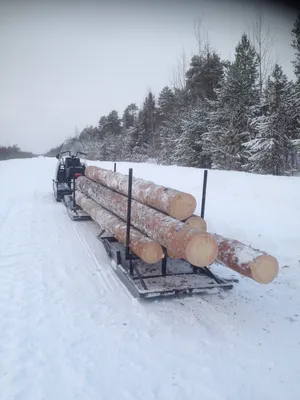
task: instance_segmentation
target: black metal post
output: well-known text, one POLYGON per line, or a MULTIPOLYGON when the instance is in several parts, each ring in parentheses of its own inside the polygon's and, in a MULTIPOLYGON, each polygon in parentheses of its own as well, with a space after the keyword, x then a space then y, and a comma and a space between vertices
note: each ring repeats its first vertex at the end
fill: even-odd
POLYGON ((76 205, 75 196, 75 177, 73 172, 73 208, 74 210, 76 205))
POLYGON ((165 276, 166 275, 167 261, 167 257, 165 254, 164 257, 161 262, 161 272, 162 276, 165 276))
POLYGON ((131 210, 132 190, 132 175, 133 171, 131 167, 129 170, 128 190, 128 195, 127 214, 127 219, 126 236, 126 240, 125 253, 126 259, 129 259, 130 257, 130 235, 131 215, 131 210))
POLYGON ((114 172, 116 172, 116 161, 114 164, 114 172))
POLYGON ((204 218, 205 212, 206 192, 207 182, 207 178, 208 170, 204 170, 203 186, 202 193, 201 213, 201 218, 205 219, 204 218))

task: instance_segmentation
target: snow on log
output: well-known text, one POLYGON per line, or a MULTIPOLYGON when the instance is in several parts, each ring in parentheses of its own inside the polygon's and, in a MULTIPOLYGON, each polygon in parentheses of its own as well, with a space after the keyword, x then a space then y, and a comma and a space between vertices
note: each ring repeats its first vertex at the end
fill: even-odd
MULTIPOLYGON (((141 203, 154 208, 178 220, 185 220, 193 214, 196 208, 196 199, 190 194, 173 189, 158 185, 152 182, 143 180, 138 178, 133 178, 132 187, 132 198, 141 203)), ((92 166, 88 166, 85 171, 86 177, 100 184, 127 196, 128 192, 128 176, 115 172, 92 166)))
POLYGON ((247 277, 251 278, 261 284, 266 284, 272 281, 277 275, 279 270, 279 266, 276 258, 266 253, 246 245, 236 240, 223 237, 220 235, 215 234, 214 236, 217 241, 219 249, 217 259, 218 262, 226 266, 247 277))
POLYGON ((201 231, 202 232, 207 232, 207 225, 205 220, 199 216, 195 215, 193 215, 186 220, 185 221, 186 224, 201 231))
MULTIPOLYGON (((196 266, 201 267, 211 264, 216 259, 218 248, 216 240, 211 234, 203 233, 191 227, 186 224, 132 199, 131 220, 132 226, 159 243, 166 248, 176 252, 184 259, 196 266)), ((77 189, 92 199, 103 207, 109 210, 124 220, 126 220, 127 214, 127 197, 113 191, 82 176, 77 179, 77 189)))
MULTIPOLYGON (((85 212, 89 214, 96 223, 101 226, 101 228, 112 234, 116 239, 124 245, 126 244, 126 223, 96 203, 77 190, 75 195, 76 197, 76 202, 85 212)), ((157 242, 152 240, 133 228, 130 231, 130 247, 131 251, 147 263, 150 264, 156 263, 162 259, 164 255, 161 245, 157 242)))

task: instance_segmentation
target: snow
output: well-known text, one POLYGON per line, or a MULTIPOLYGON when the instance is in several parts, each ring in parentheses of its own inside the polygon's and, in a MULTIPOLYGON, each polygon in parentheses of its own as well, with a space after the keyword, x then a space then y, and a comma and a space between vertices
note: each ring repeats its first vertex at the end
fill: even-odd
POLYGON ((264 254, 261 252, 256 253, 258 252, 253 251, 253 249, 249 247, 241 247, 243 246, 237 247, 236 252, 237 254, 238 252, 238 259, 241 264, 247 264, 257 257, 258 257, 264 254))
MULTIPOLYGON (((56 159, 34 158, 36 159, 1 161, 0 173, 0 400, 110 399, 237 400, 299 400, 300 393, 300 179, 293 177, 277 177, 218 171, 209 171, 208 178, 206 218, 209 230, 251 245, 276 257, 281 265, 278 277, 270 285, 260 285, 221 266, 213 268, 222 276, 234 276, 240 279, 232 291, 215 294, 147 302, 134 299, 118 280, 102 246, 96 238, 97 228, 91 221, 75 222, 70 220, 63 205, 54 201, 51 181, 55 169, 56 159)), ((117 170, 125 174, 130 166, 136 176, 191 193, 197 198, 199 213, 203 170, 140 164, 117 163, 117 170)), ((88 162, 94 165, 113 167, 112 163, 88 162)))

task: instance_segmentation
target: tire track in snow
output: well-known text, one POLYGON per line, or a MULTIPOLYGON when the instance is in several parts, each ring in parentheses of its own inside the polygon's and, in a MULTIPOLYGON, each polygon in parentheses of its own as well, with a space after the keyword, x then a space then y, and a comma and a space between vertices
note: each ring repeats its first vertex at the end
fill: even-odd
POLYGON ((15 201, 8 203, 9 204, 5 213, 4 217, 2 217, 2 222, 0 219, 0 241, 2 241, 2 238, 4 234, 6 237, 7 232, 6 231, 9 224, 7 223, 9 222, 11 217, 12 217, 12 213, 14 208, 15 201))
MULTIPOLYGON (((50 212, 48 217, 43 214, 48 205, 41 203, 39 198, 32 192, 30 196, 30 201, 26 202, 24 215, 20 215, 20 204, 13 208, 3 239, 0 246, 2 256, 0 264, 10 268, 0 269, 1 282, 0 301, 0 318, 1 322, 0 337, 0 394, 6 398, 22 399, 45 398, 46 393, 42 389, 48 386, 48 379, 54 378, 59 387, 63 386, 62 378, 52 370, 61 371, 61 360, 65 360, 68 371, 73 371, 73 366, 69 364, 68 350, 73 341, 81 343, 84 338, 84 327, 82 327, 82 316, 88 321, 90 317, 91 311, 78 311, 72 301, 78 297, 76 292, 85 281, 78 279, 74 282, 74 277, 78 276, 78 270, 73 270, 74 260, 80 252, 76 251, 75 255, 67 253, 73 249, 74 238, 70 234, 70 230, 56 220, 50 212), (62 228, 64 239, 64 244, 61 248, 59 235, 62 228), (66 337, 63 331, 70 332, 66 337), (13 365, 15 366, 10 372, 9 367, 13 365)), ((87 294, 87 286, 82 285, 82 293, 87 294)), ((84 278, 84 269, 81 265, 80 273, 84 278)), ((58 392, 51 398, 57 398, 62 394, 58 392)), ((97 296, 101 297, 101 292, 97 291, 97 296)))
POLYGON ((18 204, 13 210, 10 220, 10 224, 7 228, 6 235, 0 243, 1 249, 0 271, 2 284, 4 279, 4 290, 1 290, 0 301, 1 329, 0 354, 1 360, 5 360, 1 366, 2 384, 11 389, 10 394, 15 398, 22 398, 25 393, 31 393, 30 376, 38 383, 41 371, 33 371, 32 361, 37 352, 36 343, 33 338, 34 329, 42 315, 42 304, 43 294, 40 289, 41 272, 36 261, 36 247, 32 245, 33 237, 33 225, 34 205, 28 202, 28 212, 23 215, 18 204), (16 365, 12 374, 4 365, 16 365), (35 248, 35 251, 28 252, 28 248, 35 248), (6 286, 9 291, 4 291, 6 286), (1 268, 9 266, 12 268, 1 268))
MULTIPOLYGON (((113 270, 108 257, 104 248, 103 244, 96 239, 96 237, 92 237, 89 234, 89 238, 93 241, 94 246, 91 246, 84 236, 85 231, 80 229, 82 225, 76 225, 76 222, 73 226, 78 239, 82 245, 88 257, 92 259, 95 267, 95 274, 93 273, 97 278, 101 286, 105 287, 107 289, 112 292, 114 292, 117 290, 128 299, 132 300, 132 296, 128 290, 118 278, 113 270), (102 258, 103 262, 101 263, 95 254, 93 247, 100 246, 104 254, 102 258)), ((98 256, 100 251, 97 249, 98 256)))
POLYGON ((104 288, 111 291, 113 290, 113 286, 109 279, 108 279, 107 275, 103 270, 103 269, 98 261, 84 237, 80 235, 76 226, 74 225, 73 224, 73 229, 79 242, 80 243, 88 258, 91 260, 95 267, 95 271, 97 271, 101 276, 101 283, 104 288))

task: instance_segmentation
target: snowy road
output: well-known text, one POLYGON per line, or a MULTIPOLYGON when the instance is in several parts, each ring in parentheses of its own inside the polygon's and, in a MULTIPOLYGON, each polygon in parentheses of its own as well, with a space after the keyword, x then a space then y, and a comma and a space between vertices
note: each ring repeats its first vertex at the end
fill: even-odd
MULTIPOLYGON (((64 206, 53 199, 51 182, 56 160, 38 158, 30 160, 15 160, 0 162, 0 400, 96 400, 121 399, 150 400, 155 399, 194 400, 300 400, 300 265, 296 245, 300 246, 300 237, 291 237, 288 243, 295 243, 294 252, 286 256, 277 253, 282 268, 278 279, 268 286, 261 286, 243 277, 233 291, 207 296, 144 303, 133 299, 111 271, 105 251, 95 237, 98 228, 90 221, 75 223, 68 218, 64 206)), ((285 204, 278 204, 279 210, 285 204)))

